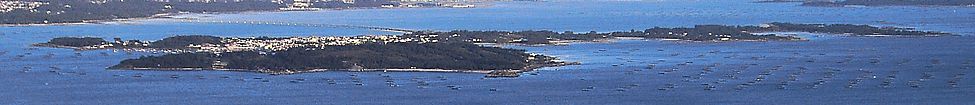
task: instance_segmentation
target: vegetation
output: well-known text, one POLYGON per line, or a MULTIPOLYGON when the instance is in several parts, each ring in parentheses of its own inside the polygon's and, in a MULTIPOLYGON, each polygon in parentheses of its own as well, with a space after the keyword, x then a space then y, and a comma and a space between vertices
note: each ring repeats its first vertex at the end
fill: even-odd
POLYGON ((135 40, 123 41, 117 38, 115 42, 108 42, 101 38, 87 37, 63 37, 55 38, 46 43, 42 43, 34 44, 36 46, 59 47, 74 47, 79 50, 94 49, 98 49, 117 48, 121 49, 128 48, 144 48, 167 49, 185 49, 188 45, 217 44, 224 44, 221 42, 222 38, 213 36, 193 35, 189 35, 187 36, 179 36, 169 37, 162 40, 147 43, 143 41, 135 40), (103 46, 107 48, 93 47, 94 46, 103 46), (85 48, 90 47, 92 48, 85 48))
MULTIPOLYGON (((931 35, 949 35, 947 33, 924 31, 917 31, 911 28, 881 27, 847 24, 815 24, 769 23, 755 26, 698 25, 691 28, 664 28, 656 27, 640 31, 636 30, 601 33, 597 32, 577 33, 569 31, 565 32, 543 31, 476 31, 460 30, 445 32, 419 32, 402 35, 400 38, 414 40, 406 42, 365 42, 360 44, 334 45, 319 47, 295 47, 282 50, 246 50, 216 53, 212 52, 184 53, 141 57, 137 59, 124 60, 120 64, 110 67, 114 69, 134 69, 138 68, 163 69, 191 68, 198 69, 232 69, 276 73, 298 72, 319 69, 335 69, 339 70, 360 69, 438 69, 461 70, 505 70, 489 73, 495 76, 515 76, 511 74, 542 67, 567 65, 568 63, 555 61, 553 57, 528 54, 521 50, 481 46, 472 43, 510 43, 533 44, 550 44, 565 40, 574 40, 591 41, 619 37, 634 37, 678 39, 700 41, 767 40, 799 40, 793 36, 757 35, 752 33, 775 32, 802 32, 859 35, 895 35, 908 36, 931 35)), ((100 38, 75 38, 71 37, 57 38, 41 45, 56 47, 63 46, 77 47, 106 46, 117 49, 142 48, 169 50, 173 49, 184 50, 190 45, 223 44, 221 37, 194 35, 188 36, 176 36, 153 42, 135 41, 122 42, 120 38, 113 42, 107 42, 100 38)), ((258 37, 250 40, 262 40, 281 39, 271 37, 258 37)))
POLYGON ((799 38, 791 36, 763 35, 757 35, 752 33, 773 32, 803 32, 858 35, 888 35, 911 36, 936 35, 946 35, 950 33, 923 31, 918 31, 911 28, 883 27, 877 27, 866 25, 842 24, 807 24, 785 23, 769 23, 758 26, 736 26, 714 25, 697 25, 692 28, 665 28, 657 27, 639 31, 635 30, 601 33, 597 32, 577 33, 569 31, 564 32, 544 31, 480 31, 458 30, 446 32, 420 32, 403 35, 406 37, 413 37, 417 38, 428 37, 434 37, 439 40, 453 42, 495 43, 547 44, 551 44, 555 41, 564 40, 578 40, 589 41, 605 39, 617 37, 636 37, 660 39, 677 39, 699 41, 720 41, 743 40, 799 40, 799 38))
MULTIPOLYGON (((780 36, 772 34, 768 35, 758 35, 752 33, 775 32, 803 32, 836 34, 859 35, 884 35, 907 36, 949 35, 949 33, 926 31, 919 31, 912 28, 884 27, 878 27, 866 25, 842 24, 810 24, 780 23, 776 22, 754 26, 697 25, 692 28, 666 28, 656 27, 640 31, 636 30, 601 33, 597 32, 577 33, 569 31, 564 32, 544 31, 481 31, 459 30, 444 32, 418 32, 402 35, 403 37, 420 39, 425 38, 432 38, 443 42, 484 43, 509 43, 532 44, 553 44, 557 41, 571 40, 590 41, 600 40, 618 37, 635 37, 661 39, 677 39, 699 41, 722 41, 745 40, 800 40, 800 38, 792 36, 780 36)), ((113 44, 112 48, 145 48, 168 49, 185 49, 189 45, 218 44, 216 45, 224 44, 221 37, 194 35, 187 36, 178 36, 166 38, 162 40, 151 42, 143 45, 144 41, 135 41, 120 42, 120 38, 118 42, 106 42, 99 38, 74 38, 70 37, 58 38, 53 39, 49 42, 43 44, 62 46, 72 46, 76 47, 97 45, 104 44, 113 44)), ((263 40, 278 39, 280 38, 260 37, 253 40, 263 40)))
POLYGON ((223 44, 225 43, 221 42, 222 38, 220 37, 211 36, 197 35, 190 35, 188 36, 179 36, 169 37, 162 40, 151 42, 148 47, 154 48, 173 49, 178 49, 185 48, 189 45, 215 44, 223 44))
POLYGON ((788 36, 762 35, 755 35, 738 31, 720 30, 713 30, 704 26, 698 26, 702 28, 653 28, 642 31, 623 31, 604 33, 593 32, 583 33, 576 33, 568 31, 562 33, 551 31, 517 31, 513 32, 509 31, 480 31, 458 30, 446 32, 429 32, 409 34, 405 35, 407 37, 418 37, 435 35, 437 39, 454 42, 458 41, 462 41, 478 43, 510 43, 533 44, 552 44, 556 41, 565 40, 572 40, 591 41, 608 39, 618 37, 632 37, 659 38, 678 39, 700 41, 716 41, 729 36, 718 36, 721 35, 730 35, 731 40, 795 40, 799 38, 788 36))
POLYGON ((550 40, 554 40, 558 39, 563 40, 593 40, 605 38, 606 33, 576 34, 569 32, 561 33, 550 31, 520 31, 516 32, 502 31, 480 31, 458 30, 445 32, 425 32, 403 35, 406 37, 413 37, 436 36, 435 38, 442 41, 455 42, 463 42, 486 43, 514 43, 537 44, 548 44, 550 40))
POLYGON ((58 37, 60 38, 55 38, 46 43, 41 43, 37 45, 50 45, 57 46, 76 47, 87 47, 91 46, 102 45, 107 43, 104 39, 100 38, 90 37, 58 37))
MULTIPOLYGON (((211 68, 242 69, 266 72, 279 72, 288 70, 297 71, 320 69, 439 69, 462 70, 520 70, 528 68, 531 62, 544 63, 556 63, 547 61, 530 61, 528 57, 536 57, 525 53, 521 50, 492 47, 484 47, 468 43, 389 43, 385 44, 379 43, 343 46, 331 46, 320 48, 293 48, 288 50, 275 52, 247 51, 216 54, 204 53, 188 53, 141 57, 137 59, 124 60, 120 64, 110 67, 116 69, 141 68, 211 68), (228 65, 224 67, 212 67, 218 60, 228 65)), ((551 60, 551 57, 538 56, 539 60, 551 60)))
POLYGON ((822 33, 841 34, 864 35, 900 35, 904 36, 917 35, 947 35, 951 33, 949 33, 926 31, 918 31, 912 28, 885 27, 877 27, 866 25, 842 24, 805 24, 783 23, 768 23, 769 27, 761 28, 752 27, 753 29, 748 30, 762 32, 760 31, 771 32, 803 32, 822 33))
POLYGON ((119 69, 120 68, 208 68, 212 67, 213 61, 215 61, 214 54, 206 53, 185 53, 181 54, 172 54, 157 56, 144 56, 137 59, 131 59, 123 60, 120 64, 110 67, 111 68, 119 69))

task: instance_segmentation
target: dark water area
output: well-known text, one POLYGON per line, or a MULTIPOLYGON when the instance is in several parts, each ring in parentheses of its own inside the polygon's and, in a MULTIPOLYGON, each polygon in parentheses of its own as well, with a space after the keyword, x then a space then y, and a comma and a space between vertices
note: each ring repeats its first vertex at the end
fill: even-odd
POLYGON ((388 34, 393 33, 359 29, 231 24, 174 23, 167 19, 157 19, 89 25, 0 27, 0 96, 5 97, 0 104, 314 104, 711 104, 715 103, 738 104, 975 104, 975 77, 975 30, 975 9, 960 7, 888 7, 842 8, 802 7, 792 4, 756 4, 743 0, 722 1, 579 1, 535 2, 503 2, 490 7, 466 9, 392 9, 225 14, 197 16, 207 20, 292 21, 322 24, 342 24, 436 30, 470 29, 481 30, 505 30, 608 31, 708 24, 752 25, 768 22, 843 23, 909 27, 958 33, 962 36, 934 37, 851 37, 828 35, 803 35, 813 40, 794 42, 690 42, 651 40, 622 40, 605 43, 581 43, 559 46, 503 46, 559 57, 564 60, 582 62, 582 65, 546 68, 527 73, 517 78, 483 78, 484 74, 419 72, 323 72, 273 76, 259 73, 215 71, 144 71, 103 69, 122 60, 153 54, 142 52, 117 52, 106 50, 78 52, 66 49, 34 48, 29 46, 55 37, 74 36, 120 37, 126 39, 154 40, 175 35, 199 34, 225 36, 318 36, 388 34))

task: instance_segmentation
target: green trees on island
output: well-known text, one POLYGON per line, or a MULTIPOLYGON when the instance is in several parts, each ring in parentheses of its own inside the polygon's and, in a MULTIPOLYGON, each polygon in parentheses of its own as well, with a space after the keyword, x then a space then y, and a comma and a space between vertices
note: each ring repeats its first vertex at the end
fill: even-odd
POLYGON ((939 35, 948 35, 948 33, 925 31, 918 31, 911 28, 879 27, 865 25, 843 24, 807 24, 785 23, 776 22, 764 24, 757 26, 738 26, 716 25, 697 25, 689 28, 685 27, 669 28, 656 27, 647 29, 640 31, 634 30, 609 32, 601 33, 592 31, 585 33, 578 33, 570 31, 560 32, 543 30, 513 31, 481 31, 459 30, 444 32, 423 32, 403 35, 406 37, 428 37, 436 34, 436 38, 444 41, 461 42, 490 43, 511 43, 534 44, 550 44, 554 41, 559 40, 585 40, 589 41, 603 39, 618 37, 638 37, 656 39, 677 39, 699 41, 751 40, 799 40, 799 38, 794 36, 783 36, 771 34, 765 35, 759 35, 753 33, 774 32, 802 32, 857 35, 887 35, 910 36, 939 35))
POLYGON ((219 45, 224 43, 220 41, 224 38, 212 36, 196 35, 188 35, 186 36, 179 36, 169 37, 162 40, 151 42, 148 47, 157 48, 166 48, 175 49, 184 48, 189 45, 214 44, 215 44, 219 45))
MULTIPOLYGON (((560 40, 577 40, 590 41, 620 37, 662 38, 701 41, 758 40, 798 40, 796 36, 758 35, 753 33, 772 32, 802 32, 859 35, 895 35, 910 36, 933 35, 948 35, 948 33, 925 31, 917 31, 911 28, 881 27, 847 24, 815 24, 769 23, 755 26, 697 25, 690 28, 666 28, 656 27, 643 30, 633 30, 601 33, 592 31, 587 33, 544 31, 479 31, 459 30, 443 32, 421 32, 402 35, 393 40, 413 40, 404 42, 367 42, 359 44, 339 45, 330 45, 322 47, 293 47, 282 50, 264 50, 260 49, 225 52, 203 52, 191 53, 195 48, 186 46, 193 45, 209 44, 224 45, 221 37, 197 35, 175 36, 152 42, 142 41, 131 41, 121 42, 120 38, 113 42, 107 42, 100 38, 84 37, 80 38, 70 37, 55 38, 48 42, 39 45, 52 46, 85 47, 105 45, 114 45, 105 48, 126 49, 130 48, 168 50, 173 49, 188 51, 179 53, 156 56, 146 56, 135 59, 124 60, 120 64, 110 67, 117 69, 148 68, 196 68, 200 69, 217 68, 250 70, 265 72, 285 71, 290 70, 295 71, 319 69, 441 69, 464 70, 514 70, 529 69, 541 66, 560 65, 564 62, 553 62, 554 58, 540 55, 530 55, 521 50, 476 45, 475 43, 511 43, 534 44, 550 44, 560 40)), ((247 40, 274 40, 283 38, 259 37, 247 40)))
POLYGON ((57 37, 59 38, 54 38, 50 40, 51 41, 44 43, 40 43, 42 44, 46 44, 58 46, 79 47, 86 47, 100 45, 108 43, 103 39, 102 38, 90 37, 57 37))
POLYGON ((423 44, 415 43, 370 43, 370 44, 339 46, 331 46, 319 48, 294 48, 283 51, 273 52, 251 51, 233 52, 216 54, 206 53, 187 53, 156 56, 148 56, 126 60, 110 68, 119 69, 144 68, 211 68, 217 60, 227 64, 224 68, 231 69, 264 70, 276 71, 287 70, 338 69, 352 69, 356 68, 371 69, 441 69, 464 70, 518 70, 523 69, 529 65, 528 58, 532 56, 521 50, 493 47, 484 47, 468 43, 427 43, 423 44))

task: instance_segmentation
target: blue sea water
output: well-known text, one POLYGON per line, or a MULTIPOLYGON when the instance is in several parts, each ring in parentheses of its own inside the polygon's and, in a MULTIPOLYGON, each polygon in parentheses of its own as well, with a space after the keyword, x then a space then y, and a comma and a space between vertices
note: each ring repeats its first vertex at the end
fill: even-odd
POLYGON ((489 30, 617 31, 658 27, 687 27, 700 24, 753 25, 770 22, 820 23, 843 23, 906 27, 955 33, 962 36, 905 38, 881 37, 806 36, 814 40, 797 42, 737 42, 711 43, 650 40, 625 40, 603 43, 580 43, 561 46, 504 46, 558 57, 564 60, 582 62, 582 65, 546 68, 515 78, 483 78, 483 74, 418 72, 325 72, 275 76, 245 72, 201 71, 140 71, 103 69, 122 60, 154 54, 139 52, 87 51, 83 52, 61 49, 29 47, 33 43, 45 42, 51 38, 69 36, 117 37, 127 39, 155 40, 174 35, 213 35, 233 37, 266 36, 336 36, 390 34, 394 33, 361 29, 240 24, 223 24, 175 22, 171 19, 155 19, 80 25, 0 27, 0 96, 4 97, 0 104, 716 104, 975 104, 975 77, 975 15, 975 7, 879 7, 845 8, 803 7, 795 3, 761 4, 743 0, 659 0, 655 1, 561 1, 539 2, 498 2, 488 7, 460 9, 444 8, 336 10, 305 12, 255 12, 228 14, 192 14, 183 16, 216 21, 264 21, 371 26, 443 31, 460 29, 489 30), (296 79, 308 79, 303 82, 289 82, 296 79), (354 85, 359 80, 364 85, 354 85), (763 80, 749 84, 758 78, 763 80))

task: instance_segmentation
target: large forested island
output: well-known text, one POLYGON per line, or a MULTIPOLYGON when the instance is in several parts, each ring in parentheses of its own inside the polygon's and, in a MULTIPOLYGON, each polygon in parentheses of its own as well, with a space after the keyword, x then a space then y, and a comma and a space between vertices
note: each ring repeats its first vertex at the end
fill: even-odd
MULTIPOLYGON (((217 70, 246 71, 276 74, 285 74, 320 71, 425 71, 448 72, 470 72, 494 74, 505 74, 525 72, 538 68, 576 64, 572 62, 562 62, 555 58, 538 54, 527 53, 522 50, 485 46, 462 42, 439 42, 435 39, 417 37, 411 38, 396 36, 364 36, 342 37, 289 37, 283 38, 265 37, 243 38, 226 38, 198 35, 171 37, 156 41, 124 40, 117 38, 113 41, 107 41, 101 38, 87 37, 67 37, 55 38, 48 42, 34 45, 39 46, 77 49, 81 50, 108 49, 136 51, 167 52, 163 55, 155 56, 146 56, 135 59, 124 60, 108 69, 161 70, 217 70)), ((491 75, 495 76, 518 76, 516 75, 491 75)))
POLYGON ((542 67, 567 65, 571 63, 561 62, 552 57, 530 54, 520 50, 492 47, 485 47, 467 43, 366 43, 358 45, 332 46, 322 47, 298 47, 274 52, 256 51, 244 51, 220 53, 183 53, 158 56, 148 56, 135 59, 124 60, 120 64, 110 67, 110 69, 142 69, 175 70, 185 69, 192 70, 204 69, 223 70, 255 71, 264 73, 281 74, 329 70, 370 71, 434 71, 490 73, 495 72, 520 72, 542 67))
POLYGON ((108 68, 115 69, 189 70, 224 70, 247 71, 280 74, 330 70, 374 71, 378 70, 393 71, 432 71, 477 72, 501 76, 518 76, 513 74, 532 70, 536 68, 567 65, 575 63, 563 62, 553 57, 527 53, 522 50, 476 45, 481 43, 542 45, 617 39, 621 37, 633 37, 659 39, 676 39, 692 41, 786 41, 803 40, 797 36, 761 35, 755 33, 778 32, 802 32, 855 35, 938 36, 951 34, 941 32, 917 31, 910 28, 880 27, 846 24, 815 24, 769 23, 756 26, 699 25, 692 28, 652 28, 641 31, 635 30, 603 33, 595 32, 582 33, 545 31, 469 31, 463 30, 443 32, 415 32, 398 35, 330 37, 253 37, 246 38, 191 35, 170 37, 155 41, 127 40, 116 38, 111 41, 93 37, 63 37, 51 39, 49 42, 34 44, 35 46, 89 50, 105 49, 156 52, 163 52, 167 55, 153 56, 146 56, 135 59, 124 60, 119 64, 108 68))

